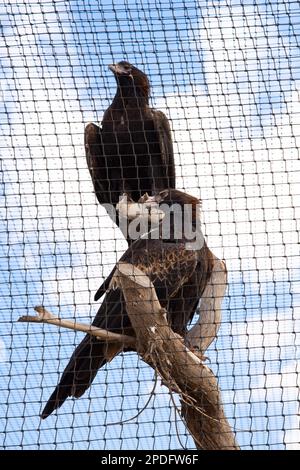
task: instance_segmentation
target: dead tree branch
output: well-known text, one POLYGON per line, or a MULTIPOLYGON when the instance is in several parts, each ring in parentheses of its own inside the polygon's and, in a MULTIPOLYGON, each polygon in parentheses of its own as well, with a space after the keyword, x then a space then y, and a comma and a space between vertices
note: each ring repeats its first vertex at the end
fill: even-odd
POLYGON ((120 342, 123 344, 130 346, 135 346, 136 341, 135 338, 126 335, 118 334, 102 329, 98 328, 94 326, 81 323, 74 321, 67 320, 58 318, 53 315, 42 306, 38 306, 34 308, 38 315, 36 316, 22 316, 17 320, 20 322, 30 322, 51 324, 56 326, 73 330, 78 331, 84 332, 96 337, 100 340, 108 342, 120 342))
POLYGON ((182 402, 182 414, 198 448, 209 450, 239 449, 234 435, 225 416, 217 380, 212 371, 193 353, 185 345, 182 338, 171 329, 167 322, 166 312, 162 309, 154 288, 148 277, 141 271, 132 265, 125 263, 118 263, 114 278, 114 282, 122 289, 126 303, 127 312, 136 334, 136 349, 143 359, 158 371, 164 382, 172 390, 180 394, 182 402))

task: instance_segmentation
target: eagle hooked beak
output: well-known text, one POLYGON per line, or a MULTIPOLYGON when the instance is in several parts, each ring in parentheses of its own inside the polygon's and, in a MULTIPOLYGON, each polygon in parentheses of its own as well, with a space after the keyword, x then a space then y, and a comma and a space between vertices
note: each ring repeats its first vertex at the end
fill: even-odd
POLYGON ((132 69, 126 69, 119 64, 109 64, 108 67, 111 72, 113 72, 114 75, 119 76, 125 76, 132 77, 131 70, 132 69))

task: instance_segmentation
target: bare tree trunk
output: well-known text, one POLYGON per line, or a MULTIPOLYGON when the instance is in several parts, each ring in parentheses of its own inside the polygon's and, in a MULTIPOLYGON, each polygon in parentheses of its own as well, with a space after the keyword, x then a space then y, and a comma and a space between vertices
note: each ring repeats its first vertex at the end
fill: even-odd
POLYGON ((225 416, 217 380, 212 371, 193 353, 186 347, 181 336, 173 332, 168 324, 165 310, 161 308, 154 286, 146 275, 133 265, 125 263, 118 263, 113 282, 122 289, 126 303, 126 308, 137 337, 136 345, 137 351, 143 359, 158 371, 164 382, 169 388, 180 395, 182 403, 182 415, 199 449, 212 450, 239 449, 233 433, 225 416))

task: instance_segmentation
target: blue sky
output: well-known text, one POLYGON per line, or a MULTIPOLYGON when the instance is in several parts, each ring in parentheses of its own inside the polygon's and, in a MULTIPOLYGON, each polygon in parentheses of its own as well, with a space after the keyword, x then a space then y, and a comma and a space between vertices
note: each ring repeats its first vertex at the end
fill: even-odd
MULTIPOLYGON (((299 160, 300 126, 299 47, 300 27, 298 2, 290 1, 158 1, 10 1, 0 7, 1 93, 0 107, 1 149, 1 263, 0 267, 1 313, 0 369, 1 377, 0 445, 9 449, 31 448, 125 449, 180 448, 171 402, 167 390, 158 383, 153 401, 137 420, 123 425, 106 425, 132 417, 143 407, 153 386, 153 373, 134 353, 120 356, 101 372, 89 392, 78 401, 68 400, 58 414, 41 423, 38 415, 81 335, 45 326, 17 324, 16 320, 21 314, 31 313, 34 305, 43 304, 51 311, 67 318, 88 319, 93 317, 97 308, 92 299, 97 287, 127 246, 104 212, 96 203, 85 161, 83 143, 83 126, 90 121, 99 122, 115 91, 115 83, 106 65, 124 58, 148 72, 152 86, 152 104, 165 111, 171 121, 179 187, 203 198, 204 227, 209 245, 218 256, 226 260, 229 273, 229 288, 223 307, 223 321, 218 340, 210 348, 211 365, 219 378, 227 415, 243 448, 299 448, 299 289, 299 160)), ((177 416, 179 434, 183 445, 191 448, 193 444, 177 416)))

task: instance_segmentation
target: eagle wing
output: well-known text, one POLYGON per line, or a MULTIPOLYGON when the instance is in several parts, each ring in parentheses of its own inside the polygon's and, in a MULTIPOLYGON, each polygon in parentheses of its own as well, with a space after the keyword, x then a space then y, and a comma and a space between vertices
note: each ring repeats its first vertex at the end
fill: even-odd
POLYGON ((159 142, 161 158, 161 167, 165 169, 166 175, 166 179, 163 184, 163 187, 159 189, 175 188, 175 171, 174 156, 172 138, 170 125, 168 120, 164 113, 161 111, 151 108, 151 112, 155 130, 157 131, 159 142))
POLYGON ((90 173, 96 196, 100 204, 107 204, 111 203, 111 196, 110 179, 108 173, 108 164, 102 140, 102 131, 100 127, 93 123, 89 123, 85 128, 84 140, 87 164, 90 173))
MULTIPOLYGON (((118 343, 109 343, 100 341, 95 337, 87 334, 74 351, 64 371, 58 384, 46 404, 40 416, 44 419, 50 415, 54 410, 60 407, 69 396, 79 398, 90 386, 100 368, 102 367, 124 348, 118 343)), ((92 324, 92 325, 118 333, 124 333, 130 335, 134 334, 127 314, 125 308, 125 303, 121 292, 118 288, 117 290, 110 290, 106 295, 92 324)))

